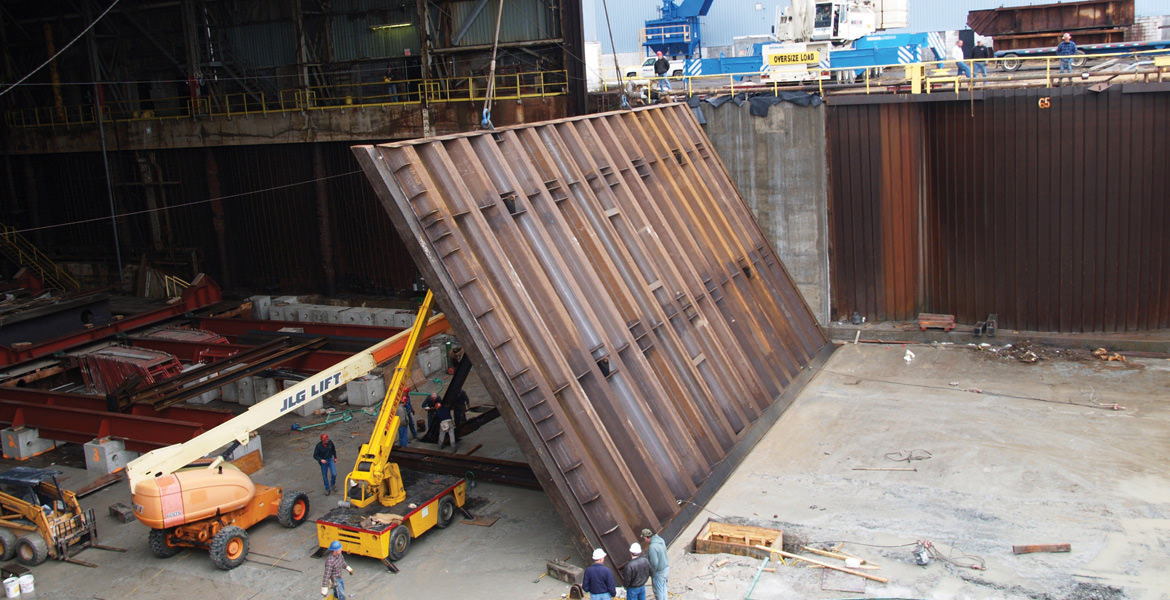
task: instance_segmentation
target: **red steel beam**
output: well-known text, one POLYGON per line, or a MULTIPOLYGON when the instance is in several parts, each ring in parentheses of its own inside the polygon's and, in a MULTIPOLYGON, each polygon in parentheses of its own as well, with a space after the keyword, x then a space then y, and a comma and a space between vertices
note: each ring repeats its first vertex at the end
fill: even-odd
MULTIPOLYGON (((58 407, 100 412, 106 411, 107 401, 104 397, 85 394, 58 392, 25 388, 0 387, 0 400, 19 403, 33 406, 58 407)), ((197 423, 207 428, 216 426, 234 417, 234 413, 229 410, 183 406, 177 406, 162 410, 157 410, 151 405, 133 405, 130 415, 188 423, 197 423)))
MULTIPOLYGON (((208 351, 222 353, 237 354, 255 348, 253 345, 237 344, 221 344, 198 342, 192 342, 152 338, 131 337, 124 340, 133 346, 165 352, 175 356, 185 362, 197 362, 201 353, 208 351)), ((319 372, 349 357, 352 353, 324 350, 317 350, 283 363, 280 368, 309 372, 319 372)))
POLYGON ((22 348, 0 347, 0 367, 15 364, 69 349, 149 325, 214 304, 222 300, 222 293, 219 287, 213 280, 200 275, 183 294, 180 301, 159 309, 130 316, 106 325, 85 330, 41 342, 22 348))
POLYGON ((230 318, 203 317, 197 319, 196 327, 226 336, 240 336, 255 332, 278 332, 283 328, 294 328, 302 330, 305 334, 315 336, 375 339, 387 339, 404 330, 403 328, 373 326, 346 324, 314 323, 291 321, 257 320, 230 318))
POLYGON ((201 423, 119 413, 115 413, 62 406, 38 405, 9 400, 0 400, 0 422, 15 427, 36 427, 41 437, 61 441, 84 443, 101 438, 121 439, 129 451, 146 452, 157 448, 187 441, 207 430, 206 426, 201 423))

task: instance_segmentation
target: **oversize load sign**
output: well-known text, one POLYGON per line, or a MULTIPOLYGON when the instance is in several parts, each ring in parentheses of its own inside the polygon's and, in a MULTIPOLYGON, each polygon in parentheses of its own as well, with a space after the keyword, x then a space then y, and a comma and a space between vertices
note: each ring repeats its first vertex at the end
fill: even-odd
POLYGON ((777 54, 771 54, 767 56, 768 64, 772 66, 798 64, 816 64, 820 62, 818 51, 808 51, 806 52, 801 52, 777 54))

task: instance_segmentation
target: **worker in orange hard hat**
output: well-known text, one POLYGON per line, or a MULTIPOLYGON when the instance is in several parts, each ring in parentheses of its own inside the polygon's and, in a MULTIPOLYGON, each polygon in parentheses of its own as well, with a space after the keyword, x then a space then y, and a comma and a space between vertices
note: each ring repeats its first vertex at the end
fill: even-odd
POLYGON ((320 465, 325 491, 325 495, 330 495, 335 487, 337 473, 336 472, 335 462, 337 458, 337 454, 335 446, 327 434, 321 434, 320 441, 315 447, 313 457, 320 465))

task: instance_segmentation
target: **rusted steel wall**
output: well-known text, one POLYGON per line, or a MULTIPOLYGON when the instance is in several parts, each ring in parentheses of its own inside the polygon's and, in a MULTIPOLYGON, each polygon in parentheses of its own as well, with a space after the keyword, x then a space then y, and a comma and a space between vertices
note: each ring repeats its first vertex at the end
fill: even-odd
MULTIPOLYGON (((909 198, 895 211, 897 222, 922 224, 899 235, 871 210, 890 206, 873 198, 882 185, 872 166, 883 161, 873 153, 892 151, 869 140, 875 131, 900 130, 901 144, 911 144, 901 113, 882 107, 833 107, 829 119, 832 163, 834 305, 840 315, 856 310, 872 319, 907 319, 907 311, 885 308, 871 297, 894 294, 877 286, 910 286, 912 281, 893 282, 873 275, 874 268, 855 269, 872 248, 884 270, 890 245, 883 238, 909 236, 895 245, 922 243, 922 275, 905 294, 921 297, 912 311, 954 313, 960 322, 972 323, 997 312, 1001 327, 1034 331, 1087 332, 1139 331, 1170 327, 1170 210, 1166 205, 1166 190, 1170 188, 1170 149, 1165 132, 1170 131, 1170 93, 1157 85, 1125 84, 1097 93, 1081 87, 987 91, 978 101, 928 102, 906 105, 921 116, 921 174, 903 164, 899 176, 909 198), (861 214, 860 234, 850 229, 861 214), (1039 107, 1045 97, 1051 108, 1039 107)), ((895 268, 910 265, 894 257, 895 268)))
POLYGON ((628 546, 642 526, 674 533, 698 503, 720 483, 734 464, 807 379, 810 367, 832 348, 685 105, 669 105, 473 134, 355 148, 355 153, 465 346, 481 368, 505 419, 564 520, 581 532, 581 544, 603 546, 618 565, 628 561, 628 546))
POLYGON ((993 9, 969 11, 967 25, 980 35, 991 36, 1028 33, 1128 27, 1134 23, 1134 0, 1089 0, 1028 6, 1001 7, 993 9))
POLYGON ((916 315, 921 281, 919 210, 922 175, 922 114, 918 104, 872 104, 834 107, 829 111, 827 120, 830 167, 832 318, 847 318, 855 311, 869 318, 904 320, 916 315))

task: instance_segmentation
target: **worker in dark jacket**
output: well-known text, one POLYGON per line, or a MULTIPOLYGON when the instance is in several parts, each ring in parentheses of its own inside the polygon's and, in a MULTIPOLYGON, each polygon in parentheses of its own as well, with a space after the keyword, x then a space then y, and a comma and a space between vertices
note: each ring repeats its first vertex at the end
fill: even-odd
POLYGON ((611 600, 616 594, 616 587, 612 573, 609 568, 605 566, 604 561, 607 555, 603 549, 595 548, 592 555, 593 563, 585 571, 583 579, 582 589, 590 595, 590 600, 611 600))
POLYGON ((664 56, 662 51, 656 51, 657 59, 654 65, 654 71, 658 79, 658 91, 662 94, 666 94, 671 91, 671 87, 666 75, 670 69, 670 63, 664 56))
POLYGON ((622 572, 623 578, 627 592, 626 596, 627 600, 646 600, 646 593, 645 586, 651 575, 651 567, 647 558, 642 555, 642 549, 639 543, 635 542, 629 548, 632 559, 625 567, 622 572))
POLYGON ((1064 33, 1062 37, 1062 41, 1057 47, 1056 55, 1061 56, 1059 73, 1072 73, 1072 57, 1077 53, 1077 45, 1072 41, 1070 33, 1064 33))
POLYGON ((975 47, 972 51, 972 55, 974 70, 974 76, 977 77, 981 75, 985 77, 988 76, 986 59, 992 58, 991 48, 984 45, 982 41, 977 40, 975 47))
POLYGON ((335 486, 336 478, 336 471, 335 462, 337 458, 337 454, 335 446, 327 434, 321 434, 320 441, 316 446, 314 450, 313 456, 320 466, 326 495, 330 495, 335 486))

